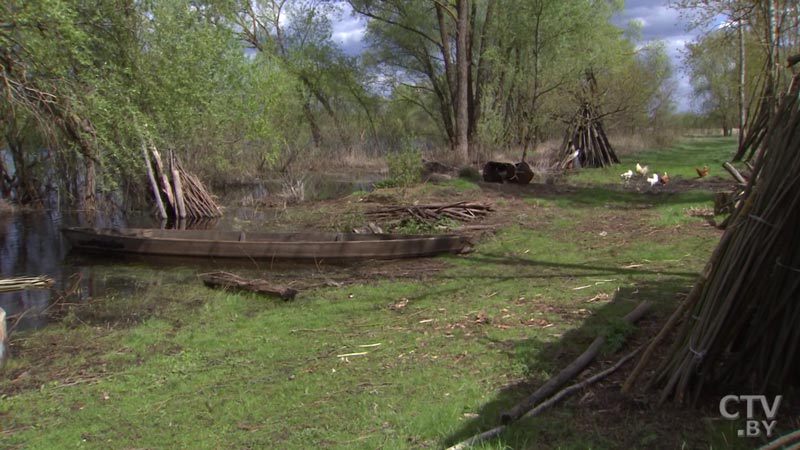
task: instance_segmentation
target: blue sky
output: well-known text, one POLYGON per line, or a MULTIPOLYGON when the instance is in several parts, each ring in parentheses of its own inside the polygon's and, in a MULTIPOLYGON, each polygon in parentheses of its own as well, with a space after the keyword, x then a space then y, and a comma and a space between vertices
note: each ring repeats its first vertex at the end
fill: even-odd
MULTIPOLYGON (((691 41, 697 33, 687 31, 685 21, 678 10, 669 7, 670 0, 626 0, 624 9, 613 22, 620 26, 624 26, 631 20, 635 20, 641 23, 641 36, 643 41, 663 40, 674 65, 677 84, 676 102, 679 110, 691 110, 691 88, 685 75, 681 70, 681 53, 687 42, 691 41)), ((364 48, 363 39, 365 31, 365 21, 359 17, 353 17, 348 10, 344 10, 340 17, 333 19, 333 40, 339 44, 348 54, 357 54, 364 48)))

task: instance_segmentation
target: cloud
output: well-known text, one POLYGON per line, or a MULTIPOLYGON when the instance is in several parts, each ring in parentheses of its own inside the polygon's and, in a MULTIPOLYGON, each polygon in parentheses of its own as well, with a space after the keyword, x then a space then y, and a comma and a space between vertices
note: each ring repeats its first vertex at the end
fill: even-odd
POLYGON ((688 77, 682 69, 682 55, 687 43, 695 40, 698 31, 689 31, 688 23, 679 10, 669 6, 670 0, 626 0, 624 10, 615 17, 613 21, 617 26, 626 27, 629 21, 637 21, 641 26, 641 38, 644 44, 658 39, 664 43, 666 51, 672 62, 677 89, 676 96, 678 111, 686 111, 691 109, 692 92, 688 77))
POLYGON ((347 55, 356 55, 361 53, 365 49, 364 37, 367 27, 366 20, 361 17, 353 16, 349 5, 343 3, 339 12, 332 22, 332 39, 347 55))

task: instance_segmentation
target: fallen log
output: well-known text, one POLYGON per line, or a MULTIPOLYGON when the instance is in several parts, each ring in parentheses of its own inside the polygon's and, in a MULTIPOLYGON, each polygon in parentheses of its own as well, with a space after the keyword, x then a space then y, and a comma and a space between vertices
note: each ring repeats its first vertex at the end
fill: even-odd
POLYGON ((253 279, 249 280, 228 272, 213 272, 199 275, 205 286, 212 288, 239 290, 253 292, 269 296, 278 297, 284 300, 293 300, 298 292, 297 290, 288 287, 280 286, 276 286, 265 280, 261 279, 253 279))
MULTIPOLYGON (((532 394, 526 398, 521 402, 509 410, 501 413, 500 420, 502 424, 508 424, 517 420, 521 417, 535 405, 544 400, 552 394, 562 385, 582 372, 597 355, 606 341, 606 336, 598 336, 587 349, 587 350, 555 376, 549 380, 532 394)), ((632 324, 641 319, 650 308, 651 304, 648 302, 643 302, 622 319, 626 322, 632 324)))

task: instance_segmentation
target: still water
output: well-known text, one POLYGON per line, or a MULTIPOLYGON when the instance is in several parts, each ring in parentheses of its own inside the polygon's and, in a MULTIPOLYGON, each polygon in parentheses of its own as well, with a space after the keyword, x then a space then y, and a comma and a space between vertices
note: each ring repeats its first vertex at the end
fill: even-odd
MULTIPOLYGON (((0 215, 0 278, 46 275, 55 281, 51 289, 34 289, 0 294, 0 305, 14 321, 17 329, 36 328, 46 325, 48 319, 45 313, 56 298, 69 295, 69 302, 84 302, 104 295, 109 292, 121 292, 134 290, 140 280, 97 276, 93 267, 126 264, 148 264, 146 260, 129 260, 94 258, 70 253, 68 245, 59 231, 63 227, 77 226, 158 228, 160 224, 152 216, 124 214, 120 212, 91 216, 53 210, 0 215)), ((218 190, 221 205, 228 205, 222 218, 212 223, 204 224, 204 228, 227 230, 246 230, 261 227, 283 212, 281 207, 263 207, 264 199, 274 196, 277 186, 266 184, 249 186, 218 190)), ((369 191, 378 176, 362 177, 358 181, 337 179, 316 180, 306 186, 306 198, 311 201, 342 197, 356 191, 369 191)), ((189 263, 208 270, 220 270, 225 267, 210 267, 208 262, 196 261, 189 263)))

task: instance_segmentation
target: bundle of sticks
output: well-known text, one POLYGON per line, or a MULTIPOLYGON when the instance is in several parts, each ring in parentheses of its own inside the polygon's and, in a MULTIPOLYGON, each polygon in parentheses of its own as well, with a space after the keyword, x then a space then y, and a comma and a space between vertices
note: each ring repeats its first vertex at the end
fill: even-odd
MULTIPOLYGON (((690 294, 649 346, 653 349, 682 321, 672 347, 650 383, 662 386, 661 401, 671 397, 678 402, 696 401, 704 389, 726 386, 740 386, 757 393, 787 388, 800 377, 800 333, 797 326, 800 311, 798 274, 800 270, 800 239, 796 232, 800 224, 800 192, 797 175, 800 171, 800 74, 794 77, 789 93, 781 98, 778 109, 769 127, 742 200, 731 216, 730 223, 690 294)), ((648 355, 654 353, 649 347, 638 366, 645 367, 648 355)), ((626 385, 635 381, 632 375, 626 385)))
POLYGON ((150 153, 143 141, 142 147, 146 168, 157 206, 160 218, 164 220, 170 217, 181 219, 189 218, 194 219, 220 217, 222 212, 212 196, 196 176, 183 169, 177 156, 170 150, 169 155, 169 168, 164 167, 161 156, 155 146, 151 144, 150 153), (150 158, 151 153, 153 159, 151 166, 150 158))
POLYGON ((23 277, 0 279, 0 292, 10 292, 28 289, 46 289, 53 285, 54 280, 45 276, 39 276, 35 277, 23 277))
POLYGON ((375 209, 367 212, 366 215, 373 219, 386 221, 399 220, 410 218, 429 223, 433 223, 446 218, 464 222, 472 221, 487 215, 494 210, 491 205, 481 203, 459 202, 458 203, 448 204, 415 205, 403 206, 392 206, 375 209))

